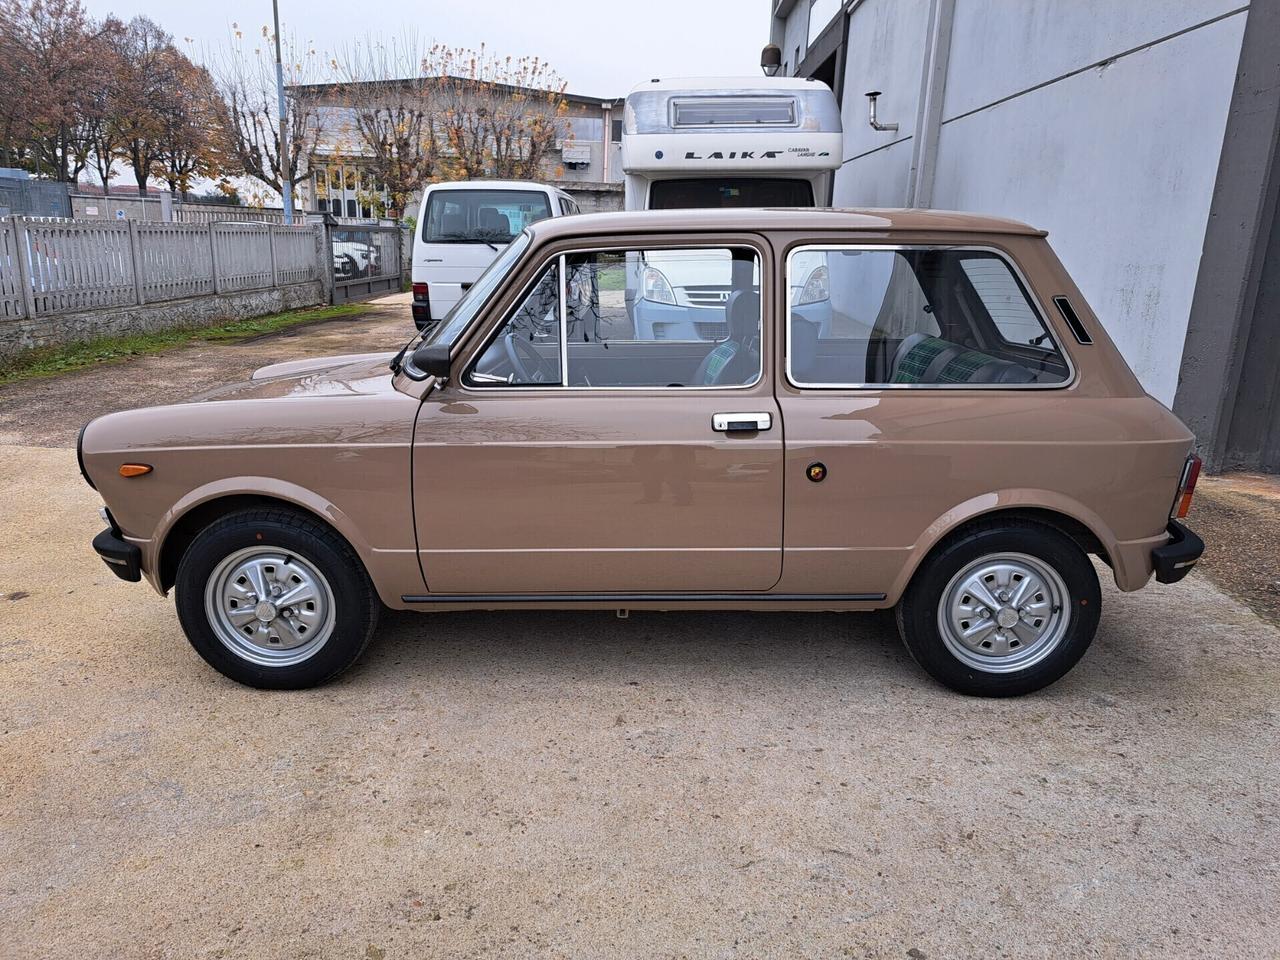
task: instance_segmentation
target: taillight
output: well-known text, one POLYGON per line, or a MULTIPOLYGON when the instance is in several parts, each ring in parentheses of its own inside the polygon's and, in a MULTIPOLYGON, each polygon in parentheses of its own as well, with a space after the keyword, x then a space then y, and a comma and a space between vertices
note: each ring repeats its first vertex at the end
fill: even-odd
POLYGON ((415 300, 426 301, 429 297, 429 285, 425 282, 421 283, 412 283, 412 294, 415 300))
POLYGON ((1185 464, 1171 516, 1177 519, 1184 519, 1188 514, 1191 506, 1195 488, 1201 470, 1202 460, 1192 453, 1187 459, 1185 464))

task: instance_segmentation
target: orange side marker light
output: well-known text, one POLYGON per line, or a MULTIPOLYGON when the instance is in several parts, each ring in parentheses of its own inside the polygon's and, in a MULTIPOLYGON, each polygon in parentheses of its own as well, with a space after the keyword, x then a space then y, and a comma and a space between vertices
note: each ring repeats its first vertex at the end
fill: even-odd
POLYGON ((136 463, 125 463, 120 466, 119 473, 123 478, 133 478, 145 475, 153 471, 152 465, 136 463))

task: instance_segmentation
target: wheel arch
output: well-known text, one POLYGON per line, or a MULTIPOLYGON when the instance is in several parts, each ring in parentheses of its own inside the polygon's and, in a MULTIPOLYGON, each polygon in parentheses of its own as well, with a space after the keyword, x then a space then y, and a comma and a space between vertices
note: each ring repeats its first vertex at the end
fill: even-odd
POLYGON ((250 478, 241 482, 219 482, 188 494, 162 518, 155 540, 155 585, 164 593, 173 587, 181 559, 200 532, 221 516, 233 511, 248 508, 287 508, 306 515, 331 529, 346 542, 361 561, 368 575, 370 564, 366 548, 359 539, 349 518, 333 504, 304 488, 263 478, 250 478))
POLYGON ((973 498, 953 508, 929 526, 913 547, 887 598, 889 604, 896 604, 919 568, 928 557, 947 542, 979 524, 999 520, 1021 520, 1053 528, 1067 536, 1087 554, 1097 554, 1114 570, 1116 562, 1121 558, 1116 548, 1117 541, 1101 518, 1073 500, 1047 491, 1005 491, 973 498))

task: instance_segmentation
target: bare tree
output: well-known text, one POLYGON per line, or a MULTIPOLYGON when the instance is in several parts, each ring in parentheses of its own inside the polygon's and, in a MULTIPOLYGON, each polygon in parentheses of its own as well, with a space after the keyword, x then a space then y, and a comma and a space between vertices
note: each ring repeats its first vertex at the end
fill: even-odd
POLYGON ((83 136, 83 122, 95 92, 108 82, 103 65, 100 27, 88 18, 79 0, 0 0, 0 107, 0 163, 22 166, 40 175, 63 181, 74 181, 87 164, 89 151, 83 136))
MULTIPOLYGON (((283 189, 273 46, 275 40, 269 29, 263 26, 259 42, 247 46, 241 30, 233 24, 233 35, 227 47, 211 53, 206 61, 223 104, 219 115, 226 143, 239 172, 248 175, 278 193, 283 189)), ((290 183, 297 184, 309 176, 307 161, 323 137, 328 118, 322 106, 308 99, 294 101, 288 113, 288 131, 290 183)), ((289 87, 306 85, 325 78, 326 68, 314 49, 300 47, 293 39, 283 37, 285 81, 289 87)))
POLYGON ((497 58, 482 45, 478 51, 435 45, 422 65, 424 74, 436 77, 436 116, 448 148, 441 166, 444 180, 486 176, 531 180, 545 174, 548 155, 557 141, 569 139, 564 82, 546 62, 537 57, 497 58))
POLYGON ((411 37, 387 41, 368 39, 345 48, 331 62, 336 82, 293 91, 295 104, 306 98, 326 105, 337 119, 328 135, 332 152, 353 158, 385 186, 392 211, 403 211, 427 182, 488 177, 535 178, 544 174, 551 148, 568 136, 563 82, 546 63, 537 58, 493 57, 482 46, 479 51, 435 45, 424 49, 411 37))
POLYGON ((125 40, 126 26, 116 18, 109 18, 103 23, 99 48, 100 64, 106 81, 89 90, 81 120, 82 138, 106 194, 110 195, 110 186, 124 141, 120 120, 122 111, 120 102, 122 82, 127 54, 125 40))
POLYGON ((159 109, 160 131, 156 143, 156 172, 175 194, 186 195, 197 177, 218 177, 229 165, 229 150, 223 134, 226 130, 225 106, 219 98, 215 84, 207 69, 193 64, 183 56, 176 66, 177 85, 159 109))
POLYGON ((121 150, 132 168, 139 194, 147 195, 149 181, 155 171, 164 132, 163 112, 179 94, 178 83, 182 65, 186 59, 173 45, 171 36, 148 17, 137 16, 127 24, 123 39, 124 64, 119 74, 117 97, 117 120, 122 142, 121 150))
MULTIPOLYGON (((357 156, 359 162, 386 190, 389 209, 394 212, 404 211, 413 196, 438 172, 441 148, 435 117, 437 80, 420 73, 425 53, 412 35, 386 41, 367 39, 342 49, 331 62, 336 83, 319 89, 294 91, 295 102, 306 97, 318 97, 333 109, 337 121, 330 128, 327 146, 335 153, 357 156)), ((378 206, 382 198, 370 198, 378 206)))

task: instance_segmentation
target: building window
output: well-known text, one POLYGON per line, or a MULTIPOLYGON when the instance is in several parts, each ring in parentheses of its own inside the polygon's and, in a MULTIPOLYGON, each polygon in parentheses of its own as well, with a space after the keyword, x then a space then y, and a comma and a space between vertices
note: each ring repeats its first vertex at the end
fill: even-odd
POLYGON ((329 212, 336 216, 349 218, 374 219, 385 215, 389 206, 389 198, 384 185, 368 171, 353 165, 337 163, 322 163, 313 166, 313 180, 315 193, 316 209, 321 212, 329 212))

